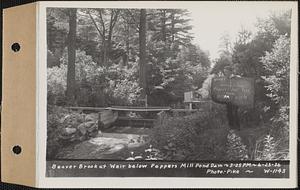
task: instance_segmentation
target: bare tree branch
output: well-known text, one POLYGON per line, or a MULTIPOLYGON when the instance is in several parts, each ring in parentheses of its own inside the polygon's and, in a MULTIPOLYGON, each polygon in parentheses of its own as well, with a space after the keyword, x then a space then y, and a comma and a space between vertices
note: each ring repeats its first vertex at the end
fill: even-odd
POLYGON ((98 26, 96 22, 90 13, 90 11, 88 11, 89 16, 91 19, 94 25, 102 39, 105 39, 105 37, 102 32, 98 26))
POLYGON ((140 29, 139 23, 138 25, 139 21, 138 23, 134 16, 129 9, 126 9, 129 14, 131 18, 134 22, 134 24, 136 27, 137 32, 139 32, 139 27, 140 29))
POLYGON ((101 9, 97 9, 99 16, 103 29, 103 36, 105 36, 106 29, 104 19, 103 21, 102 13, 101 9))
POLYGON ((112 9, 111 11, 110 19, 109 28, 109 33, 110 33, 113 27, 114 11, 112 9))
POLYGON ((118 10, 116 10, 114 14, 113 22, 112 25, 112 29, 114 27, 117 22, 117 21, 119 14, 120 11, 118 10))

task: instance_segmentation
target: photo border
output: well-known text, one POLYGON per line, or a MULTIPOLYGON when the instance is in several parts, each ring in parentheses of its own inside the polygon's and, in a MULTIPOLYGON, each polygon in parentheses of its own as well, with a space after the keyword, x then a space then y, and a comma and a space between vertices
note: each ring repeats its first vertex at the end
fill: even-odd
POLYGON ((135 1, 120 1, 84 2, 72 1, 68 2, 62 1, 54 1, 52 2, 38 2, 37 25, 37 63, 37 90, 37 117, 36 129, 37 141, 37 181, 39 187, 50 187, 54 188, 61 187, 75 188, 92 187, 111 187, 167 187, 172 188, 187 187, 212 187, 216 188, 235 187, 239 188, 246 187, 261 187, 297 187, 297 129, 298 123, 297 119, 298 111, 298 91, 294 92, 298 87, 298 11, 297 2, 261 2, 220 2, 162 1, 145 1, 141 2, 135 1), (71 7, 84 8, 147 8, 187 8, 190 6, 206 6, 207 8, 216 9, 220 6, 259 6, 272 6, 292 8, 291 39, 290 84, 290 148, 290 178, 286 179, 262 179, 258 178, 244 179, 236 178, 232 179, 228 178, 207 178, 147 177, 132 177, 128 178, 124 177, 105 177, 89 178, 85 177, 63 178, 53 178, 45 177, 46 169, 46 145, 47 131, 46 127, 47 123, 47 66, 46 16, 46 8, 49 7, 73 8, 71 7))

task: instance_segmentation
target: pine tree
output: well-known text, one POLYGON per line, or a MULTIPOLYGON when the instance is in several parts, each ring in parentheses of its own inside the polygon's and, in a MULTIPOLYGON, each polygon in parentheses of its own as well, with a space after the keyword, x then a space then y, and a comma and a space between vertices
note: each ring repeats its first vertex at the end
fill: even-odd
POLYGON ((69 99, 70 103, 74 103, 75 99, 75 84, 76 86, 75 79, 75 69, 76 49, 76 38, 77 18, 77 9, 70 9, 69 12, 69 27, 68 46, 68 61, 67 80, 67 87, 66 94, 69 99))

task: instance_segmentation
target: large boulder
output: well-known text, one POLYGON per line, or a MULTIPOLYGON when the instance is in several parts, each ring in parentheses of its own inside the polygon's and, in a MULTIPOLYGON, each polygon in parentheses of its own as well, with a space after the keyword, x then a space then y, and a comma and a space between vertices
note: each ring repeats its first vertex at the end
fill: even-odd
POLYGON ((69 135, 71 135, 75 133, 76 133, 77 129, 75 128, 65 128, 65 133, 69 135))
POLYGON ((96 122, 97 121, 99 116, 98 115, 97 113, 90 113, 92 114, 87 114, 85 117, 85 122, 87 122, 91 121, 96 122))
POLYGON ((95 137, 98 133, 98 124, 96 120, 96 122, 94 121, 89 121, 87 122, 82 123, 76 128, 80 131, 81 135, 84 135, 88 137, 95 137))
POLYGON ((70 114, 69 114, 64 117, 60 120, 60 123, 65 127, 75 127, 80 123, 84 122, 85 114, 76 113, 72 113, 70 114))
POLYGON ((88 139, 92 137, 96 137, 98 134, 98 114, 94 113, 92 114, 72 113, 67 115, 60 119, 60 123, 62 127, 59 134, 58 138, 60 139, 62 143, 68 143, 76 141, 83 141, 88 139))
POLYGON ((76 135, 77 129, 75 128, 68 127, 66 128, 62 128, 60 133, 59 138, 60 139, 67 142, 68 141, 72 142, 76 140, 76 135))

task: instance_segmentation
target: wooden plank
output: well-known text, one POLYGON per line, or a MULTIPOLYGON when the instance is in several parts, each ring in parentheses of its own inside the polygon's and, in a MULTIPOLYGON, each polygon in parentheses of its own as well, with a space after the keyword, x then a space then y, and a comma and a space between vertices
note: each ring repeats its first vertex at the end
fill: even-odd
POLYGON ((156 106, 147 106, 149 107, 141 106, 110 106, 113 108, 127 108, 132 109, 130 108, 135 109, 170 109, 170 107, 166 107, 156 106))
POLYGON ((68 109, 75 110, 92 111, 102 111, 106 110, 121 111, 139 111, 143 112, 148 111, 164 111, 172 109, 169 107, 139 107, 121 106, 112 106, 110 107, 105 107, 107 108, 101 107, 65 107, 68 109))
POLYGON ((169 111, 174 112, 192 112, 205 111, 202 109, 172 109, 169 111))
POLYGON ((68 109, 75 110, 79 110, 94 111, 102 111, 107 109, 104 107, 66 107, 68 109))
POLYGON ((167 107, 161 108, 163 107, 158 108, 160 107, 153 107, 155 108, 150 107, 146 108, 147 107, 109 107, 105 109, 116 111, 125 111, 140 112, 149 112, 154 111, 152 112, 167 111, 171 109, 172 108, 167 107))

